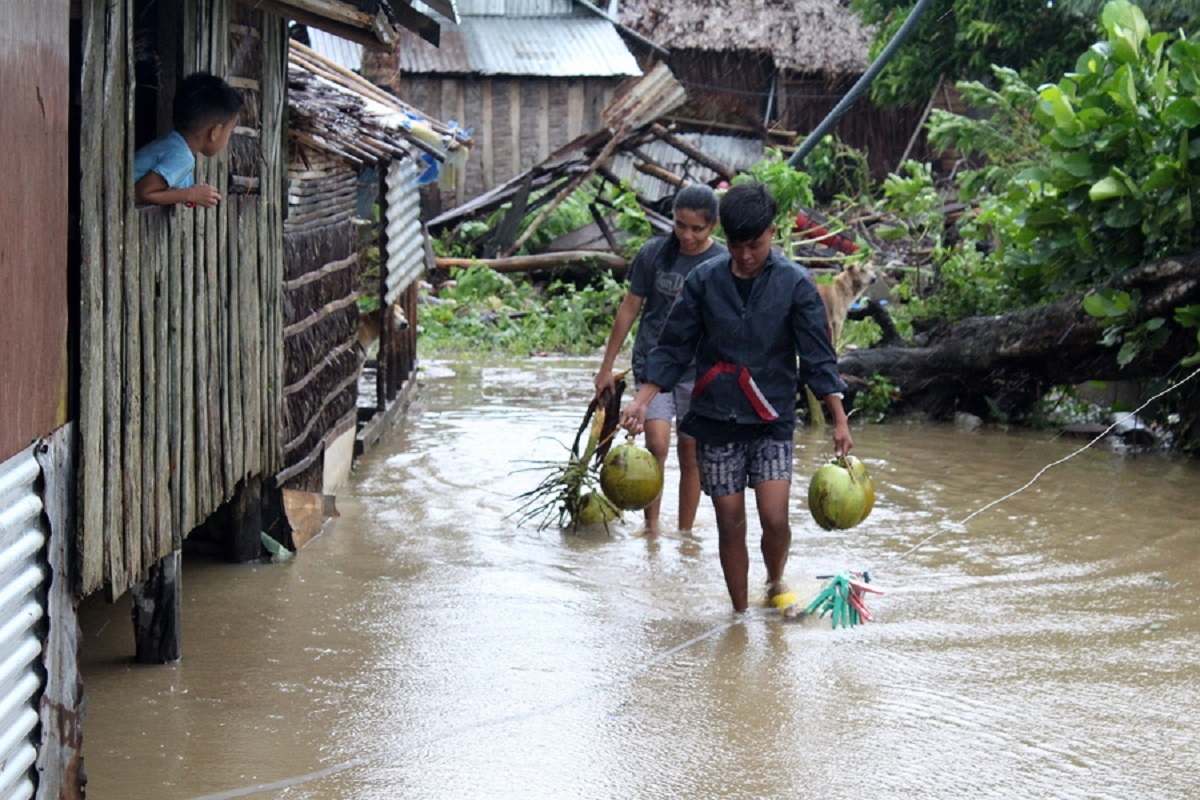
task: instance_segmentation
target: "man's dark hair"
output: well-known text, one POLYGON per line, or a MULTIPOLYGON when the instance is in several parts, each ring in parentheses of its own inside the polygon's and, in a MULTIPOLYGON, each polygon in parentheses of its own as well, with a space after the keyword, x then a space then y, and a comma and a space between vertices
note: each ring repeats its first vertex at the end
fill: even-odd
POLYGON ((764 184, 751 182, 738 184, 727 190, 720 202, 719 212, 722 229, 728 243, 737 243, 746 242, 756 239, 773 223, 777 209, 776 201, 764 184))
POLYGON ((212 125, 224 124, 240 112, 242 105, 241 95, 221 78, 202 72, 196 72, 184 78, 177 87, 173 110, 173 126, 182 133, 191 133, 212 125))

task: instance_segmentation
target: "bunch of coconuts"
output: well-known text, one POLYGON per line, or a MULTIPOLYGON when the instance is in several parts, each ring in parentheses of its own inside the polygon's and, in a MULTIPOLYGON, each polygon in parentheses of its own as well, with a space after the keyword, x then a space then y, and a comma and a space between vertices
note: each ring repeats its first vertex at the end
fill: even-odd
POLYGON ((578 524, 594 524, 618 519, 624 510, 640 510, 650 505, 661 493, 663 486, 663 472, 657 461, 649 451, 635 444, 631 434, 625 443, 612 448, 605 457, 600 470, 599 479, 601 492, 590 492, 580 497, 577 518, 578 524))

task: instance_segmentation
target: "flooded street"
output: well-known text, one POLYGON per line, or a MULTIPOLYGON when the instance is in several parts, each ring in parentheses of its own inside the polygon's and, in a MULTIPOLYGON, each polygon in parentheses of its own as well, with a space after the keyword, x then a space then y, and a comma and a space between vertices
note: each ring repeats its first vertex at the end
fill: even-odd
POLYGON ((752 613, 733 615, 718 565, 715 522, 706 497, 693 532, 674 532, 677 470, 668 464, 663 534, 640 536, 637 513, 610 532, 572 533, 514 523, 515 499, 541 478, 526 462, 563 459, 586 407, 595 361, 548 359, 499 366, 429 363, 411 416, 360 462, 322 533, 289 562, 238 566, 187 558, 184 566, 183 661, 164 667, 135 666, 127 597, 112 606, 93 596, 81 608, 83 679, 88 702, 83 728, 89 798, 97 800, 259 798, 302 800, 656 799, 959 798, 1186 798, 1200 796, 1200 725, 1193 714, 1200 705, 1200 466, 1172 456, 1117 454, 1099 444, 1047 472, 1028 489, 971 518, 974 511, 1026 484, 1039 470, 1087 443, 1039 432, 966 431, 924 424, 854 425, 855 449, 874 477, 878 504, 869 519, 853 531, 823 532, 811 521, 804 498, 809 476, 831 451, 828 431, 798 430, 789 581, 796 590, 815 593, 820 573, 868 569, 886 594, 868 599, 878 621, 851 629, 831 629, 827 620, 785 621, 761 608, 763 574, 752 513, 752 613))

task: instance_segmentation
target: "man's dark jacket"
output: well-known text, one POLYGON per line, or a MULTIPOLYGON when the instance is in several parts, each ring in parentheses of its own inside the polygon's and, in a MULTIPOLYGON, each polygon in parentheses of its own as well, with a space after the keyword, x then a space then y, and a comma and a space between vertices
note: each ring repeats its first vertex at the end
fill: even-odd
POLYGON ((807 383, 819 398, 846 389, 837 371, 837 359, 830 340, 826 313, 813 279, 806 270, 773 250, 755 279, 747 303, 743 303, 732 274, 730 258, 726 253, 693 268, 672 307, 656 346, 648 356, 645 379, 665 390, 673 388, 696 355, 697 383, 690 410, 704 417, 743 424, 760 424, 767 421, 794 422, 797 387, 807 383))

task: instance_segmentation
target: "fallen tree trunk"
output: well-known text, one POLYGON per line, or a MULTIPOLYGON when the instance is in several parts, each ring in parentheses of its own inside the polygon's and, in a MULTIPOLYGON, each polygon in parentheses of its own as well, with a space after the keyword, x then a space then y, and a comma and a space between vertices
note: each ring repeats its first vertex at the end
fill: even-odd
POLYGON ((849 351, 838 362, 842 374, 865 380, 879 374, 899 388, 901 406, 945 419, 962 410, 988 419, 1000 415, 1020 419, 1053 386, 1075 384, 1091 380, 1123 380, 1176 375, 1180 359, 1197 350, 1196 330, 1183 329, 1172 320, 1176 307, 1200 303, 1200 253, 1143 264, 1106 282, 1103 287, 1140 293, 1135 324, 1157 317, 1166 318, 1169 335, 1163 347, 1141 353, 1123 368, 1117 362, 1118 347, 1101 344, 1108 321, 1090 315, 1082 308, 1082 295, 1074 295, 1051 304, 995 317, 973 317, 933 331, 915 346, 871 348, 849 351))
POLYGON ((551 269, 576 265, 586 262, 591 262, 619 270, 629 266, 626 259, 613 253, 601 251, 564 251, 512 257, 488 259, 436 257, 433 264, 437 267, 468 267, 478 265, 485 266, 502 273, 521 272, 542 269, 551 269))

